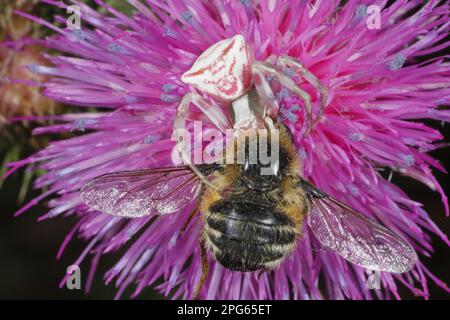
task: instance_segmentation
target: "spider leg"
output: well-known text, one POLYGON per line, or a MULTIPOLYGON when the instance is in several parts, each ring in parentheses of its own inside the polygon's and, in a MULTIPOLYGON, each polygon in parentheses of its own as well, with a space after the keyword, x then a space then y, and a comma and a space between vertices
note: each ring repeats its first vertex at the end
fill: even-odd
MULTIPOLYGON (((267 89, 263 88, 261 84, 265 82, 268 85, 267 81, 264 76, 271 76, 276 77, 279 82, 288 89, 297 95, 304 103, 306 111, 307 123, 307 128, 304 135, 307 135, 310 131, 312 127, 312 110, 311 99, 308 93, 297 86, 295 82, 290 78, 286 75, 280 72, 272 65, 266 62, 262 62, 258 61, 260 62, 255 62, 253 66, 254 74, 258 76, 255 80, 255 86, 259 93, 264 90, 267 94, 267 89), (258 86, 260 87, 258 90, 258 86)), ((264 97, 261 98, 265 101, 264 97)))
POLYGON ((297 60, 291 57, 282 54, 278 61, 278 65, 284 68, 286 67, 290 68, 295 72, 299 74, 311 84, 320 94, 320 105, 318 114, 314 122, 313 127, 319 122, 323 115, 328 103, 328 99, 329 95, 328 90, 322 82, 312 73, 307 69, 297 60))
POLYGON ((228 128, 232 128, 231 127, 229 120, 223 112, 218 105, 213 102, 207 100, 198 94, 191 92, 185 95, 181 101, 178 107, 177 112, 177 117, 175 120, 175 124, 179 126, 176 128, 181 128, 185 129, 184 121, 188 113, 189 106, 193 104, 204 113, 207 117, 217 128, 223 132, 228 128))
POLYGON ((178 106, 177 115, 174 122, 174 134, 176 141, 176 148, 178 151, 183 162, 189 166, 205 184, 215 189, 218 189, 207 180, 207 179, 192 162, 190 156, 187 152, 185 146, 186 142, 183 137, 186 132, 186 125, 185 123, 189 107, 192 103, 197 106, 217 128, 223 132, 228 128, 232 128, 228 119, 222 111, 219 106, 212 102, 208 101, 199 95, 191 92, 185 95, 178 106))
POLYGON ((193 299, 197 301, 200 297, 201 290, 203 286, 207 279, 209 272, 209 267, 207 259, 207 255, 205 241, 205 234, 203 230, 200 236, 200 248, 202 267, 202 272, 200 280, 195 289, 193 299))
POLYGON ((270 86, 269 82, 266 78, 266 76, 272 76, 272 73, 267 72, 258 66, 258 61, 252 67, 252 77, 254 80, 254 85, 263 105, 264 105, 264 110, 262 115, 263 119, 267 116, 271 117, 275 117, 279 110, 279 106, 273 91, 270 86))

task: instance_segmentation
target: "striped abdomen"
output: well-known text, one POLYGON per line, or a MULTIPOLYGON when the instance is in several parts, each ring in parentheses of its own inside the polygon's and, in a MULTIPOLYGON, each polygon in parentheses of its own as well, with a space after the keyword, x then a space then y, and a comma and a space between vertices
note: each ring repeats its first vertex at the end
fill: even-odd
POLYGON ((292 220, 285 214, 276 210, 273 205, 263 201, 247 201, 241 197, 232 197, 219 200, 212 204, 206 217, 206 228, 207 244, 217 261, 229 269, 239 271, 253 271, 261 269, 271 269, 277 266, 295 246, 296 238, 296 227, 292 220))

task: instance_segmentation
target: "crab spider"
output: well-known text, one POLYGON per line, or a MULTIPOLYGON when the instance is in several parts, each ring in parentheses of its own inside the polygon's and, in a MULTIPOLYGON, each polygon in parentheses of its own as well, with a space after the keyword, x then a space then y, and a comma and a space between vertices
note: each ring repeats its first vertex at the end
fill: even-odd
POLYGON ((201 92, 213 98, 208 100, 197 93, 191 92, 185 95, 179 105, 174 125, 175 138, 177 142, 177 148, 182 160, 207 184, 214 188, 191 162, 178 133, 185 130, 185 123, 189 108, 193 104, 220 130, 224 132, 226 128, 243 129, 251 127, 259 127, 263 125, 256 119, 264 119, 265 124, 270 126, 272 119, 276 117, 279 109, 278 103, 267 79, 269 77, 277 79, 281 85, 285 87, 298 96, 303 102, 306 113, 306 128, 305 137, 320 120, 327 105, 328 91, 318 78, 308 70, 298 61, 288 56, 284 55, 277 57, 276 63, 272 64, 268 61, 256 61, 252 51, 241 34, 234 37, 217 42, 200 55, 189 70, 183 74, 181 80, 201 92), (285 68, 289 68, 309 82, 321 95, 319 109, 316 119, 312 120, 312 104, 310 95, 302 89, 288 76, 281 71, 285 68), (230 104, 234 116, 233 125, 229 119, 216 102, 230 104), (260 100, 259 105, 263 105, 263 110, 253 110, 250 101, 256 98, 260 100), (259 117, 253 116, 259 112, 259 117))

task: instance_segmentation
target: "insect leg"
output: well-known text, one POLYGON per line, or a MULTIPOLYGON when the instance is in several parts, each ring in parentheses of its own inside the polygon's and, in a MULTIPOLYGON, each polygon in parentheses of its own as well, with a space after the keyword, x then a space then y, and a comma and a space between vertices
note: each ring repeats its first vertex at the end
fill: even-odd
POLYGON ((328 91, 324 84, 312 73, 307 69, 297 60, 283 54, 278 61, 278 65, 285 68, 286 67, 291 68, 295 72, 301 75, 305 79, 319 92, 320 92, 321 100, 318 114, 314 122, 313 126, 317 124, 320 120, 323 114, 328 102, 328 95, 329 97, 328 91))
POLYGON ((205 234, 203 230, 200 237, 200 248, 202 267, 202 272, 200 280, 194 292, 193 300, 198 300, 200 297, 200 293, 203 286, 207 279, 209 272, 209 267, 207 259, 207 255, 205 241, 205 234))
MULTIPOLYGON (((255 62, 253 66, 254 72, 258 75, 262 82, 268 80, 265 80, 265 76, 272 76, 276 77, 279 82, 284 86, 297 95, 304 103, 306 111, 307 121, 307 128, 305 134, 306 135, 309 133, 312 127, 312 110, 311 99, 308 93, 297 86, 295 82, 290 78, 286 75, 278 71, 275 67, 268 63, 264 62, 255 62)), ((254 86, 258 89, 257 84, 254 86)))
POLYGON ((192 162, 189 155, 186 153, 185 142, 183 138, 186 132, 186 125, 185 123, 189 107, 191 103, 198 107, 218 129, 224 132, 228 128, 232 128, 229 120, 222 111, 218 105, 208 101, 196 93, 188 93, 183 98, 179 105, 174 123, 174 133, 176 141, 176 147, 184 163, 190 166, 190 167, 205 184, 215 189, 218 189, 213 185, 211 184, 192 162))
MULTIPOLYGON (((190 214, 188 218, 185 222, 181 230, 181 235, 185 235, 183 234, 185 233, 187 228, 192 220, 199 211, 200 207, 200 201, 198 201, 194 209, 190 214)), ((199 197, 201 197, 201 192, 200 195, 199 197)))
POLYGON ((266 273, 269 272, 269 271, 265 269, 260 269, 262 270, 257 271, 256 275, 256 279, 259 280, 260 280, 261 276, 266 273))

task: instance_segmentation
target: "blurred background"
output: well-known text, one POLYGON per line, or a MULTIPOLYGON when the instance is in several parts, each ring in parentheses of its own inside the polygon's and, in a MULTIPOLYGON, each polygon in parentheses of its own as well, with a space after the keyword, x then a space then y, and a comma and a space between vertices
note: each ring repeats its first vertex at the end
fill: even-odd
MULTIPOLYGON (((101 276, 121 257, 121 251, 105 256, 99 265, 96 276, 89 294, 85 294, 84 290, 59 289, 59 283, 65 275, 67 267, 73 263, 85 247, 85 242, 75 239, 68 247, 60 260, 56 260, 56 254, 60 245, 77 220, 73 217, 52 219, 41 222, 36 221, 39 216, 46 212, 45 203, 34 207, 15 219, 13 214, 24 202, 38 195, 41 191, 31 190, 30 183, 37 172, 23 170, 0 182, 0 299, 112 299, 117 291, 113 284, 106 286, 101 276)), ((63 112, 68 107, 57 105, 41 96, 38 89, 11 84, 1 81, 0 89, 0 177, 5 171, 4 164, 24 157, 31 154, 46 144, 46 138, 30 138, 31 130, 40 124, 23 122, 18 122, 13 125, 8 124, 6 120, 17 116, 51 114, 63 112)), ((36 5, 38 1, 0 0, 0 41, 20 41, 30 36, 34 37, 45 36, 47 31, 23 19, 13 17, 12 11, 18 8, 50 20, 53 13, 49 6, 36 5)), ((10 49, 0 46, 0 80, 6 76, 18 79, 27 79, 31 76, 19 66, 32 63, 45 64, 39 47, 24 44, 21 48, 10 49)), ((439 195, 411 179, 395 175, 392 181, 402 187, 411 198, 424 204, 425 209, 446 235, 450 229, 439 195)), ((433 237, 435 252, 431 259, 422 258, 426 266, 439 278, 450 284, 450 251, 440 239, 433 237)), ((448 147, 431 153, 444 167, 449 168, 450 153, 448 147)), ((449 295, 429 281, 431 299, 450 299, 449 295)), ((148 287, 138 299, 158 299, 163 298, 148 287)), ((127 13, 130 9, 123 0, 111 0, 106 2, 127 13)), ((448 195, 449 191, 448 177, 444 174, 436 172, 437 178, 448 195)), ((440 130, 450 140, 449 127, 439 123, 427 122, 433 127, 440 130)), ((89 267, 89 258, 81 266, 82 286, 89 267)), ((404 288, 400 290, 403 299, 417 299, 414 295, 404 288)), ((124 292, 121 298, 128 298, 132 292, 132 287, 124 292)), ((84 1, 94 6, 93 1, 84 1)), ((42 81, 46 79, 33 79, 42 81)))
MULTIPOLYGON (((0 299, 110 299, 114 297, 116 290, 113 285, 107 286, 103 285, 102 274, 121 256, 119 251, 116 256, 106 257, 104 263, 100 264, 91 294, 85 294, 84 290, 59 289, 59 283, 65 275, 67 267, 74 262, 83 249, 85 244, 81 241, 74 241, 60 260, 56 261, 56 253, 61 243, 75 222, 72 218, 49 221, 38 223, 36 219, 46 211, 44 203, 31 209, 16 219, 12 214, 25 203, 41 192, 31 190, 32 180, 40 173, 35 170, 23 170, 4 181, 0 180, 0 299)), ((39 88, 10 83, 7 78, 24 80, 45 81, 45 79, 28 71, 23 65, 37 64, 42 65, 48 64, 44 58, 41 46, 29 44, 29 39, 45 37, 49 34, 48 30, 14 14, 14 10, 20 10, 51 21, 57 9, 49 5, 39 4, 39 0, 0 0, 0 43, 7 44, 0 47, 0 178, 6 172, 5 164, 30 155, 46 145, 48 137, 32 138, 31 131, 40 124, 23 121, 18 121, 11 124, 7 120, 23 116, 37 116, 57 114, 67 111, 70 107, 58 105, 42 96, 39 88)), ((124 0, 105 0, 106 3, 127 14, 131 8, 124 0)), ((161 298, 149 288, 139 298, 156 299, 161 298)), ((81 267, 82 288, 87 276, 89 262, 81 267)), ((82 1, 100 10, 94 1, 82 1)), ((131 289, 123 295, 127 298, 131 293, 131 289)))

